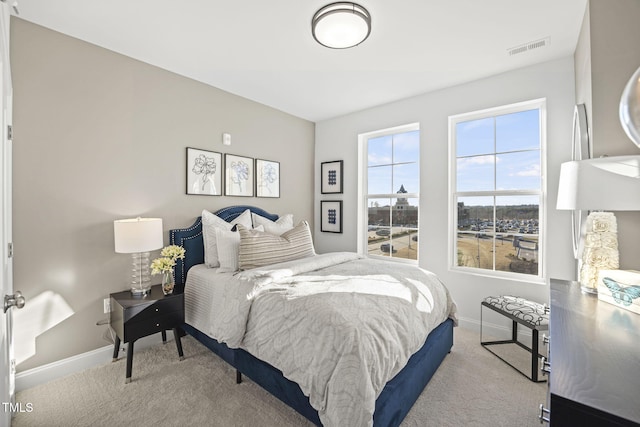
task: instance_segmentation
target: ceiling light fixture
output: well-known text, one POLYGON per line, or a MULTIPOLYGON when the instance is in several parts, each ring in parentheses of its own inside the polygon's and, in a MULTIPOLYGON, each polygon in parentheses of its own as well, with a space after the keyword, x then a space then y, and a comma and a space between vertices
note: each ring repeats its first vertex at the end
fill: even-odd
POLYGON ((358 45, 368 38, 371 31, 371 17, 368 11, 363 7, 357 4, 349 2, 336 2, 325 6, 318 10, 314 15, 312 21, 312 33, 315 40, 323 46, 335 49, 341 49, 350 48, 358 45))

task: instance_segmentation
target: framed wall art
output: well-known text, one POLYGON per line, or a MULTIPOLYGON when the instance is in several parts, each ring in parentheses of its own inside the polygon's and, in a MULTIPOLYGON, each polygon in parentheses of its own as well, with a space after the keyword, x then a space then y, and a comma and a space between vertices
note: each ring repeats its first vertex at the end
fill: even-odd
POLYGON ((254 160, 251 158, 229 154, 225 154, 225 196, 237 196, 252 197, 254 194, 254 160))
POLYGON ((342 233, 342 201, 321 201, 321 231, 325 232, 342 233))
POLYGON ((276 161, 272 161, 259 159, 255 159, 256 173, 256 197, 275 198, 280 197, 280 163, 276 161))
POLYGON ((337 161, 325 162, 321 163, 321 194, 339 194, 343 193, 343 163, 342 159, 337 161))
POLYGON ((186 194, 210 195, 217 196, 222 195, 222 175, 223 171, 222 164, 222 157, 221 153, 193 148, 187 146, 186 165, 186 194))

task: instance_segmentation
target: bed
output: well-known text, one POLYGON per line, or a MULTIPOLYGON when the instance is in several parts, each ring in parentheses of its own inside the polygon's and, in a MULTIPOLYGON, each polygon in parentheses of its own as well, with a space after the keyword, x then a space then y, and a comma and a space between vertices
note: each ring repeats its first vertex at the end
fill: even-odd
MULTIPOLYGON (((427 274, 431 283, 423 296, 414 290, 410 293, 391 276, 399 267, 397 263, 374 261, 349 253, 322 254, 233 272, 219 274, 206 266, 202 220, 200 216, 189 228, 170 230, 170 243, 186 248, 186 257, 175 266, 176 292, 185 292, 186 322, 183 329, 236 369, 238 382, 245 375, 317 425, 357 425, 398 426, 404 418, 453 345, 453 328, 455 324, 455 306, 444 286, 432 274, 415 267, 409 267, 406 282, 416 283, 427 274), (383 333, 369 332, 372 338, 365 335, 367 327, 379 328, 373 320, 386 304, 397 304, 389 316, 397 318, 410 333, 397 339, 409 342, 410 353, 402 346, 385 343, 379 335, 395 335, 387 330, 383 333), (345 313, 351 312, 351 307, 359 307, 365 314, 354 314, 355 319, 364 318, 367 325, 350 329, 345 338, 334 332, 336 322, 343 328, 345 313), (404 315, 405 306, 415 305, 417 294, 423 307, 414 315, 404 315), (395 288, 399 293, 392 297, 378 295, 377 289, 395 288), (381 298, 386 298, 381 307, 371 308, 381 298), (433 301, 437 295, 444 295, 443 302, 433 301), (329 335, 321 345, 318 335, 329 335), (360 342, 374 343, 367 348, 360 342), (439 312, 437 317, 431 316, 430 311, 439 312), (354 269, 361 274, 351 276, 354 269)), ((257 207, 241 205, 218 210, 214 215, 231 224, 248 211, 274 223, 280 218, 257 207)), ((252 236, 264 235, 239 224, 237 233, 242 234, 240 258, 252 236)))

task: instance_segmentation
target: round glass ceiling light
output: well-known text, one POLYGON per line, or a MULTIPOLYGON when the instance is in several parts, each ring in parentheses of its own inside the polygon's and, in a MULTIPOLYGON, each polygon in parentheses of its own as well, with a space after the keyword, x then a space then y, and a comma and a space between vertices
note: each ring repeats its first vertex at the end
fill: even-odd
POLYGON ((622 126, 628 137, 640 148, 640 68, 638 68, 632 76, 624 90, 621 99, 619 111, 619 115, 622 126))
POLYGON ((363 42, 369 36, 371 29, 371 18, 369 12, 363 7, 357 4, 349 2, 336 2, 323 7, 314 14, 312 21, 312 34, 316 41, 322 45, 330 48, 339 49, 343 49, 353 47, 363 42))

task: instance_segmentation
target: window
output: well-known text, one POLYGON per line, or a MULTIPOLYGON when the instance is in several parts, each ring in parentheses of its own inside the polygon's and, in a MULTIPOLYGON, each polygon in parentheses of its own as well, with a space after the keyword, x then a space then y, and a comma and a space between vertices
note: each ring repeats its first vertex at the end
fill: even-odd
POLYGON ((418 226, 420 170, 419 165, 419 151, 420 139, 418 123, 369 133, 360 136, 361 164, 361 192, 362 208, 360 212, 359 250, 367 255, 417 261, 418 257, 418 226))
POLYGON ((543 222, 541 216, 544 200, 542 187, 543 165, 543 153, 545 129, 544 100, 537 100, 488 110, 450 117, 451 188, 452 194, 451 216, 452 220, 451 268, 502 276, 542 277, 541 246, 543 231, 543 222))

